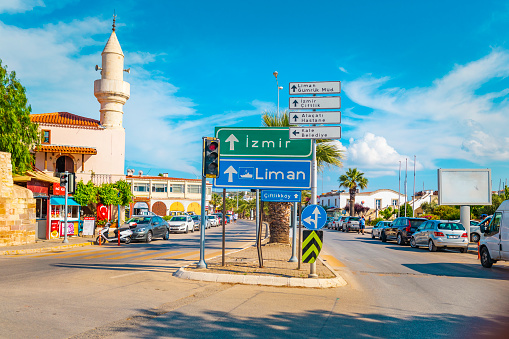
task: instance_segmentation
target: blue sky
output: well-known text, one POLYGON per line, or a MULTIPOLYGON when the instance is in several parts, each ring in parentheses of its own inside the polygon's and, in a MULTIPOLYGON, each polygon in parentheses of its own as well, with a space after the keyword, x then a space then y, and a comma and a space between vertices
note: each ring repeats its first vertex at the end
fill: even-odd
MULTIPOLYGON (((154 175, 166 171, 172 176, 195 178, 200 173, 200 137, 213 135, 215 126, 260 126, 261 111, 276 111, 277 89, 273 72, 279 71, 280 107, 285 110, 288 100, 288 82, 342 80, 342 140, 335 142, 345 153, 344 167, 326 170, 318 177, 319 192, 337 189, 337 178, 352 166, 364 172, 369 180, 368 190, 383 188, 398 189, 399 162, 409 158, 409 170, 413 170, 413 156, 417 157, 416 189, 437 189, 436 168, 491 168, 494 189, 509 176, 509 110, 508 105, 509 77, 509 2, 503 1, 432 1, 420 2, 398 1, 154 1, 0 0, 0 59, 13 70, 26 88, 33 113, 64 111, 99 119, 99 104, 93 95, 93 81, 100 77, 93 67, 101 61, 100 54, 110 34, 113 10, 117 15, 117 35, 125 55, 125 64, 133 71, 123 79, 131 84, 131 97, 124 108, 124 126, 126 130, 126 167, 154 175)), ((409 174, 409 193, 413 185, 413 173, 409 174)))

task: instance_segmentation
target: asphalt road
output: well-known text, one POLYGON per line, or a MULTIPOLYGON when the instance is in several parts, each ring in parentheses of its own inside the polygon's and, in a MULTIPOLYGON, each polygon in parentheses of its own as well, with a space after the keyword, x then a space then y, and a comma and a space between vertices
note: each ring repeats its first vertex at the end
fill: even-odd
MULTIPOLYGON (((113 246, 83 248, 60 253, 0 258, 0 338, 101 338, 106 337, 131 338, 175 337, 180 338, 232 338, 241 337, 264 338, 367 338, 465 338, 484 337, 491 331, 495 336, 505 332, 496 332, 500 323, 508 324, 509 269, 508 265, 495 265, 491 270, 483 269, 474 255, 449 252, 430 253, 423 249, 417 250, 391 243, 384 244, 365 235, 325 230, 325 248, 321 255, 347 280, 348 286, 332 289, 304 289, 220 284, 182 280, 170 276, 178 267, 198 261, 198 233, 172 235, 169 241, 157 240, 150 244, 139 243, 121 247, 113 246)), ((250 221, 228 226, 227 249, 234 251, 251 243, 254 237, 254 224, 250 221)), ((207 256, 219 255, 221 238, 220 227, 207 230, 207 256)))

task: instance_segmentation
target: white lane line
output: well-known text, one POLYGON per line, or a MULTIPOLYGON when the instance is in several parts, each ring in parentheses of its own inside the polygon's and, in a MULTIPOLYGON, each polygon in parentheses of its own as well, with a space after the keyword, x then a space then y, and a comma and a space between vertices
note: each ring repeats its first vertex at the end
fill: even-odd
POLYGON ((133 272, 120 275, 111 277, 111 279, 119 278, 132 275, 143 273, 147 272, 145 271, 135 271, 137 272, 133 272))

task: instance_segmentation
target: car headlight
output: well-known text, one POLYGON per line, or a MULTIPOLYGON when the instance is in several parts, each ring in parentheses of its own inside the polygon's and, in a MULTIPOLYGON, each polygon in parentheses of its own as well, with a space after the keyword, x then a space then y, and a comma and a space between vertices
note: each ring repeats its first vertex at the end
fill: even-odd
POLYGON ((137 229, 137 232, 143 232, 147 229, 145 228, 141 228, 137 229))

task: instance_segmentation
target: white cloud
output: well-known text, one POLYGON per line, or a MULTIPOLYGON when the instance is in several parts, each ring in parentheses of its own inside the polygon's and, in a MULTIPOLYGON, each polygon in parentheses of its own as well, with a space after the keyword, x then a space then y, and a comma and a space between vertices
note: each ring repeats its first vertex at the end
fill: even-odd
MULTIPOLYGON (((389 170, 395 170, 399 168, 400 160, 404 167, 406 161, 408 161, 408 165, 413 168, 413 156, 407 156, 399 154, 393 147, 389 145, 384 137, 376 136, 371 133, 366 133, 362 138, 356 140, 352 138, 349 141, 349 146, 347 150, 348 159, 344 167, 357 167, 362 170, 376 170, 370 172, 379 176, 394 172, 389 170)), ((420 170, 424 167, 417 159, 416 164, 416 169, 420 170)))
POLYGON ((508 90, 503 87, 497 89, 493 83, 487 84, 494 79, 501 79, 509 76, 509 51, 495 50, 485 57, 464 65, 458 65, 443 77, 434 81, 429 87, 404 89, 399 87, 389 87, 388 83, 396 81, 388 77, 374 78, 370 76, 344 83, 344 91, 350 99, 359 105, 373 109, 372 113, 361 124, 344 115, 344 123, 355 127, 354 137, 359 138, 367 132, 383 137, 400 152, 408 154, 416 154, 424 166, 428 168, 434 167, 434 162, 438 159, 465 159, 480 163, 492 160, 506 159, 505 128, 509 123, 508 90), (491 151, 478 145, 483 144, 489 145, 487 139, 467 128, 467 121, 482 121, 493 138, 491 151))
POLYGON ((339 70, 344 73, 347 73, 348 75, 348 71, 343 67, 339 67, 339 70))
POLYGON ((5 0, 0 2, 0 13, 21 13, 29 11, 36 7, 45 7, 43 0, 5 0))

